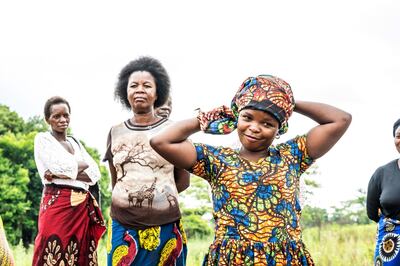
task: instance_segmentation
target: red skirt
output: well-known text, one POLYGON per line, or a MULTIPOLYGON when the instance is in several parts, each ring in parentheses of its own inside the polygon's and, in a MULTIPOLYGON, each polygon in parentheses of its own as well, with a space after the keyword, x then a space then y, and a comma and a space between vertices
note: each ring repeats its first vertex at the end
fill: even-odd
POLYGON ((33 261, 33 265, 98 265, 96 248, 99 240, 105 231, 105 224, 100 210, 97 203, 89 192, 82 189, 55 185, 46 185, 44 189, 42 200, 39 213, 38 232, 35 242, 33 261))

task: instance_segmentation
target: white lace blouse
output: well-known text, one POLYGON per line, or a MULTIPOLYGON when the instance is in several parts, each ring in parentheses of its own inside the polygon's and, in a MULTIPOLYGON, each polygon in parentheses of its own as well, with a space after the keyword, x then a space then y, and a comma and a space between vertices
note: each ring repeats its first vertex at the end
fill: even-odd
POLYGON ((42 132, 35 135, 34 148, 34 155, 37 168, 43 184, 48 184, 52 183, 62 185, 67 185, 81 188, 88 190, 89 185, 95 184, 100 178, 100 172, 96 163, 93 159, 87 152, 81 143, 78 144, 73 138, 67 136, 67 139, 71 144, 74 150, 74 154, 69 153, 51 134, 50 132, 42 132), (83 161, 89 165, 89 167, 83 171, 88 175, 92 182, 87 182, 76 180, 78 172, 78 161, 83 161), (63 175, 68 177, 71 179, 58 179, 56 178, 51 181, 46 180, 43 176, 47 169, 48 170, 55 175, 63 175))

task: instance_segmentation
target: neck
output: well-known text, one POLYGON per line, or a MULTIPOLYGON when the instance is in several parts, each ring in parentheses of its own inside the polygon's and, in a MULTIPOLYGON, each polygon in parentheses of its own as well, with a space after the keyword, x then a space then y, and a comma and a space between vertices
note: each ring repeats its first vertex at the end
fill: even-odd
POLYGON ((151 112, 142 113, 138 113, 134 112, 134 116, 131 118, 131 122, 134 124, 139 125, 145 125, 152 124, 157 121, 161 119, 155 115, 153 111, 149 111, 151 112))
POLYGON ((52 130, 51 133, 58 141, 66 141, 66 131, 62 132, 59 132, 52 130))

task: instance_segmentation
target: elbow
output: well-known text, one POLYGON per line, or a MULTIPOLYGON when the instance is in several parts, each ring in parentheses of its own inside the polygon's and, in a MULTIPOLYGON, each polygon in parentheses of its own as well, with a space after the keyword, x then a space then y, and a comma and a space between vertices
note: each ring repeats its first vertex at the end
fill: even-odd
POLYGON ((373 215, 368 213, 367 215, 369 219, 375 222, 379 222, 379 217, 377 215, 373 215))
POLYGON ((160 149, 163 145, 163 143, 157 136, 150 138, 150 145, 156 152, 160 151, 160 149))
POLYGON ((352 120, 352 115, 350 113, 344 112, 344 113, 341 119, 342 122, 346 128, 351 124, 352 120))
POLYGON ((343 115, 341 115, 338 119, 337 117, 336 123, 338 127, 337 128, 339 131, 341 135, 345 133, 350 125, 352 121, 352 116, 350 113, 344 112, 343 111, 343 115))

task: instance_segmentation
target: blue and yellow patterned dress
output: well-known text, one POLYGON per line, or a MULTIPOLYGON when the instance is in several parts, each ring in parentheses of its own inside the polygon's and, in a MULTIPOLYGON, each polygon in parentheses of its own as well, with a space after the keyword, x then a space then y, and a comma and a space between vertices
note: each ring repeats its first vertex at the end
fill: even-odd
POLYGON ((240 157, 238 150, 195 143, 197 154, 197 161, 191 170, 193 174, 203 177, 210 183, 212 189, 215 226, 215 238, 204 260, 204 265, 314 265, 312 260, 302 241, 300 223, 301 208, 299 202, 299 183, 301 174, 313 163, 313 159, 307 154, 306 145, 306 136, 303 135, 269 148, 269 156, 260 159, 256 162, 240 157))

